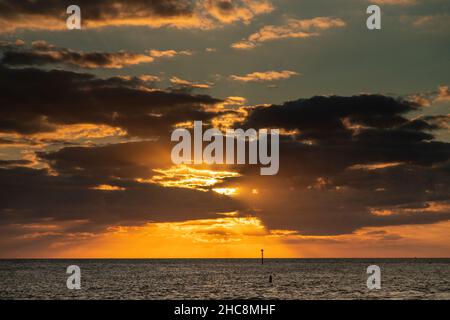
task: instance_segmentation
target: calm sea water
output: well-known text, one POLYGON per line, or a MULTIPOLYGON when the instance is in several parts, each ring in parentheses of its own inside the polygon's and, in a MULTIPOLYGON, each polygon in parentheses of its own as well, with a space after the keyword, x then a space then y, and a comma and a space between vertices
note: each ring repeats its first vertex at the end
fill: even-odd
POLYGON ((109 260, 0 260, 0 299, 380 299, 450 299, 450 259, 266 259, 263 266, 258 259, 189 259, 109 260), (381 267, 382 285, 381 290, 368 290, 366 286, 366 267, 374 263, 381 267), (66 286, 66 267, 73 264, 78 265, 81 269, 82 290, 68 290, 66 286), (273 282, 269 283, 269 274, 273 274, 273 282))

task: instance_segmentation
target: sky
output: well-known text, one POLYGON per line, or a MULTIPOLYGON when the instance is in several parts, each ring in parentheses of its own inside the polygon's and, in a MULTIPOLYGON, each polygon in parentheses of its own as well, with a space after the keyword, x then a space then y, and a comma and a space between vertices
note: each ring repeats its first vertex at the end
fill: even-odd
POLYGON ((444 0, 341 0, 337 1, 275 0, 78 0, 81 11, 81 30, 68 30, 66 25, 68 1, 0 1, 0 258, 225 258, 258 257, 263 247, 267 257, 450 257, 450 4, 444 0), (206 128, 280 129, 280 166, 277 175, 261 176, 256 165, 173 164, 170 156, 174 143, 169 139, 174 128, 192 128, 193 121, 202 121, 206 128), (381 9, 381 30, 368 30, 366 7, 376 3, 381 9))

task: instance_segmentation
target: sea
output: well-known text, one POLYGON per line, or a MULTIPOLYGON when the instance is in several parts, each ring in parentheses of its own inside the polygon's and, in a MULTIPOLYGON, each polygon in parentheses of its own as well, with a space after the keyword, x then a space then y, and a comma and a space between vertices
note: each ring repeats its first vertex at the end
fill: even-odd
POLYGON ((265 259, 263 265, 260 259, 28 259, 0 260, 0 299, 163 299, 280 299, 285 300, 330 299, 334 300, 353 299, 439 299, 450 300, 450 259, 418 259, 265 259), (70 275, 65 272, 70 265, 80 266, 81 289, 68 289, 67 280, 70 275), (367 288, 367 279, 372 275, 367 273, 367 268, 372 265, 379 266, 381 271, 381 289, 371 289, 367 288))

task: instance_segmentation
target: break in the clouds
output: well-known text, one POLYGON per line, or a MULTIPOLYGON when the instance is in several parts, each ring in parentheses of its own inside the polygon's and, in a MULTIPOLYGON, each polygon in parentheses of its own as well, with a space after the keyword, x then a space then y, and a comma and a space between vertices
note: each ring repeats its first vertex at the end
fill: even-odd
MULTIPOLYGON (((248 23, 258 15, 269 13, 273 10, 272 4, 267 0, 133 0, 129 1, 115 0, 80 0, 76 3, 82 10, 82 28, 96 28, 110 26, 145 26, 153 28, 157 28, 166 26, 180 28, 210 29, 236 22, 248 23)), ((50 1, 46 0, 28 1, 21 1, 5 0, 0 2, 0 32, 11 32, 16 30, 25 29, 37 30, 41 29, 50 30, 62 30, 66 28, 65 22, 67 17, 66 8, 74 3, 70 1, 50 1)))
POLYGON ((320 36, 323 31, 328 29, 345 27, 346 23, 342 19, 327 17, 317 17, 310 19, 305 19, 301 20, 292 18, 288 20, 286 24, 282 25, 266 25, 257 32, 252 34, 246 39, 232 44, 231 46, 236 49, 252 49, 259 44, 264 42, 285 39, 293 39, 315 37, 320 36))
POLYGON ((284 70, 282 71, 275 71, 255 72, 244 75, 231 75, 230 78, 231 80, 243 82, 257 82, 274 81, 288 79, 294 76, 296 76, 300 74, 294 71, 284 70))
POLYGON ((34 41, 29 48, 23 41, 19 42, 13 43, 6 43, 0 46, 0 52, 2 55, 0 63, 10 66, 33 66, 56 65, 63 65, 91 69, 96 68, 119 69, 128 66, 146 63, 151 63, 160 58, 172 58, 176 56, 183 56, 192 55, 191 51, 160 50, 152 49, 145 53, 135 53, 124 50, 117 52, 89 52, 77 51, 66 48, 58 48, 44 41, 34 41))

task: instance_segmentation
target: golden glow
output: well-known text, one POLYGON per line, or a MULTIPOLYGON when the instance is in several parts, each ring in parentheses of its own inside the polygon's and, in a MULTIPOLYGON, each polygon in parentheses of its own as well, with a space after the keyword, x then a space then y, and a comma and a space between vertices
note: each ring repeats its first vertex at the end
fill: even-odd
MULTIPOLYGON (((38 223, 34 223, 16 224, 12 225, 15 229, 19 230, 23 233, 15 239, 22 240, 30 240, 54 236, 65 237, 70 237, 75 236, 65 230, 77 227, 87 224, 89 220, 84 219, 61 221, 54 221, 50 219, 44 220, 38 223)), ((88 233, 78 233, 75 237, 80 238, 88 233)))
POLYGON ((204 191, 208 191, 210 187, 214 186, 215 184, 223 182, 225 178, 238 177, 239 173, 228 171, 218 171, 202 169, 197 169, 184 165, 177 165, 179 166, 174 166, 168 169, 155 169, 154 171, 158 174, 149 179, 137 179, 138 182, 145 183, 153 183, 161 185, 165 187, 173 187, 193 189, 204 191))
POLYGON ((211 123, 212 123, 213 127, 221 130, 233 128, 235 124, 244 121, 248 113, 244 107, 240 107, 239 109, 235 109, 234 108, 233 113, 225 113, 212 119, 211 123))
MULTIPOLYGON (((81 124, 74 124, 57 126, 45 123, 54 130, 53 131, 47 132, 41 132, 30 135, 23 135, 15 133, 1 133, 0 137, 10 140, 19 142, 25 139, 27 142, 40 143, 46 143, 54 141, 61 141, 61 140, 74 142, 75 141, 85 139, 100 139, 110 137, 122 137, 126 136, 127 132, 119 127, 115 127, 99 124, 91 124, 87 123, 81 124)), ((44 123, 47 121, 43 118, 44 123)))
POLYGON ((68 142, 79 145, 85 145, 100 144, 106 142, 134 141, 126 136, 128 132, 118 127, 114 127, 106 125, 97 125, 85 123, 83 124, 59 125, 54 125, 47 123, 47 119, 43 118, 42 122, 54 131, 42 132, 31 134, 5 133, 0 133, 0 139, 11 141, 11 143, 0 145, 1 157, 13 160, 22 159, 30 162, 20 166, 40 169, 45 168, 49 170, 51 174, 55 174, 48 165, 48 164, 35 154, 36 151, 41 151, 54 150, 63 146, 62 141, 68 142))
POLYGON ((234 195, 238 192, 238 188, 216 188, 212 189, 214 192, 225 195, 230 196, 234 195))
POLYGON ((376 170, 381 169, 398 166, 403 164, 400 162, 391 162, 389 163, 382 163, 362 164, 355 164, 348 168, 350 170, 376 170))
POLYGON ((117 226, 108 228, 105 232, 96 234, 85 232, 74 233, 69 231, 74 225, 87 223, 87 221, 77 221, 61 222, 47 221, 40 224, 14 225, 17 229, 26 232, 16 241, 27 242, 34 241, 38 238, 58 236, 58 240, 47 247, 32 247, 28 250, 1 252, 0 257, 8 257, 91 258, 238 258, 259 257, 260 249, 264 248, 266 257, 306 257, 313 258, 336 257, 446 257, 450 252, 450 221, 426 225, 413 225, 363 228, 351 234, 331 236, 304 236, 292 230, 267 230, 261 221, 256 217, 240 217, 237 212, 220 213, 221 218, 168 223, 150 223, 139 226, 117 226))
POLYGON ((192 129, 194 127, 194 123, 191 121, 185 121, 187 122, 182 122, 178 123, 173 127, 178 128, 192 129))
MULTIPOLYGON (((229 10, 222 10, 215 1, 198 1, 192 9, 183 13, 170 15, 162 14, 155 14, 155 8, 146 8, 131 1, 130 3, 112 1, 104 10, 110 13, 94 19, 83 19, 83 29, 98 28, 110 26, 143 26, 151 28, 172 27, 180 29, 192 28, 201 29, 211 29, 216 28, 239 21, 248 24, 256 16, 268 13, 272 11, 273 7, 269 0, 247 0, 240 3, 234 3, 229 10)), ((25 14, 25 13, 6 18, 0 19, 0 32, 11 32, 22 29, 37 30, 61 30, 67 27, 60 15, 38 14, 25 14)))
POLYGON ((239 258, 250 257, 259 258, 261 248, 266 249, 266 257, 287 256, 293 255, 283 244, 279 238, 264 236, 269 234, 260 220, 255 217, 240 217, 235 213, 227 213, 224 217, 213 219, 207 219, 168 223, 151 223, 141 226, 118 226, 109 228, 107 232, 85 241, 60 241, 52 246, 52 250, 44 254, 40 252, 41 256, 63 257, 134 258, 239 258))
POLYGON ((226 216, 231 217, 238 216, 239 212, 238 211, 234 211, 232 212, 226 212, 218 213, 218 215, 226 216))
POLYGON ((94 190, 109 191, 121 191, 125 190, 125 188, 117 186, 108 185, 104 184, 91 188, 94 190))

